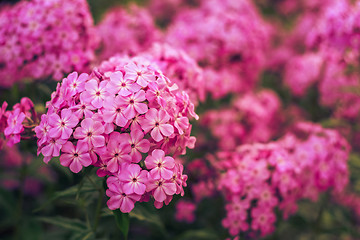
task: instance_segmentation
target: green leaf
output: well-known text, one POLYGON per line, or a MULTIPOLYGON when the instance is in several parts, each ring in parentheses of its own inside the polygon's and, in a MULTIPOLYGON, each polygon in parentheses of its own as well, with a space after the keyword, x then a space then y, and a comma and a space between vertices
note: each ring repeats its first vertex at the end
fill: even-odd
POLYGON ((38 217, 37 220, 47 223, 66 229, 73 231, 83 232, 88 230, 88 229, 85 223, 78 219, 72 219, 59 216, 55 216, 57 217, 38 217))
POLYGON ((51 198, 47 201, 41 206, 33 211, 33 212, 37 212, 41 210, 51 203, 57 199, 62 198, 74 196, 78 196, 79 194, 97 191, 91 184, 86 184, 80 183, 67 189, 62 191, 56 192, 52 198, 51 198))
POLYGON ((95 239, 95 237, 92 231, 88 231, 90 232, 82 232, 76 233, 69 239, 72 240, 88 240, 95 239))
POLYGON ((160 218, 158 214, 156 214, 152 213, 142 206, 141 205, 137 205, 130 213, 130 217, 133 218, 137 219, 137 220, 145 222, 159 229, 161 233, 165 234, 166 233, 164 225, 160 218))
POLYGON ((118 209, 116 210, 114 210, 113 213, 114 214, 116 223, 121 232, 123 233, 125 240, 128 238, 129 224, 129 214, 127 213, 123 213, 118 209))

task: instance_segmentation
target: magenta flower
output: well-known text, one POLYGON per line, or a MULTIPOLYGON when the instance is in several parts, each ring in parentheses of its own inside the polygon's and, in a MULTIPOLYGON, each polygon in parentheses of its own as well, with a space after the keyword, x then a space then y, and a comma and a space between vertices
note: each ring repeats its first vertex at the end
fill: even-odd
POLYGON ((64 143, 65 145, 66 140, 62 139, 51 138, 50 141, 46 142, 49 143, 43 147, 42 146, 41 153, 45 156, 44 161, 44 162, 48 163, 51 159, 52 157, 56 157, 60 155, 60 151, 63 145, 64 143))
POLYGON ((89 166, 92 162, 89 152, 89 147, 87 143, 82 142, 78 142, 75 149, 75 146, 70 142, 66 142, 63 146, 61 152, 62 150, 62 153, 60 157, 60 161, 61 165, 68 167, 69 167, 72 172, 76 173, 80 172, 83 166, 85 167, 89 166))
POLYGON ((119 72, 115 72, 110 75, 110 80, 106 88, 107 91, 112 94, 117 94, 121 96, 127 96, 131 94, 132 93, 138 92, 141 88, 141 86, 134 82, 136 80, 124 78, 122 72, 118 71, 119 72))
POLYGON ((128 119, 135 117, 136 113, 143 114, 147 112, 148 111, 148 107, 146 103, 144 103, 142 102, 146 100, 145 93, 143 90, 138 91, 140 92, 134 93, 126 97, 120 97, 123 102, 123 106, 125 107, 124 114, 124 116, 128 119))
POLYGON ((130 156, 132 157, 132 161, 136 163, 137 163, 142 159, 141 152, 143 153, 147 153, 148 152, 150 148, 150 144, 149 140, 145 139, 144 140, 144 135, 142 131, 140 130, 133 130, 132 132, 131 130, 129 141, 131 148, 130 156))
POLYGON ((85 117, 86 118, 90 118, 92 117, 94 113, 93 112, 96 108, 91 105, 91 104, 86 103, 84 99, 84 95, 80 95, 80 102, 76 105, 72 107, 69 108, 69 109, 74 111, 73 114, 74 114, 80 119, 82 119, 84 115, 85 117))
MULTIPOLYGON (((72 72, 74 73, 69 74, 67 78, 66 78, 68 86, 68 91, 70 92, 70 96, 74 96, 76 94, 84 91, 85 89, 85 82, 89 77, 89 75, 85 73, 82 73, 78 78, 78 73, 76 72, 72 72)), ((65 82, 65 79, 64 80, 65 82)))
POLYGON ((146 168, 151 169, 150 173, 151 175, 154 179, 158 179, 162 178, 166 180, 168 180, 172 178, 174 173, 173 170, 175 166, 175 162, 173 158, 169 156, 165 156, 165 152, 161 150, 156 149, 152 151, 152 155, 147 157, 145 160, 146 168))
POLYGON ((93 107, 97 108, 101 108, 103 105, 104 100, 107 93, 106 89, 107 81, 103 81, 99 83, 94 79, 88 81, 85 85, 85 90, 87 90, 80 95, 84 95, 83 98, 87 103, 91 103, 93 107))
POLYGON ((39 125, 35 127, 34 131, 35 129, 36 136, 38 139, 38 144, 41 145, 48 141, 50 139, 49 134, 50 126, 47 121, 48 117, 46 114, 43 114, 41 117, 41 121, 39 125))
POLYGON ((168 114, 167 114, 165 110, 161 109, 159 111, 155 109, 150 109, 145 115, 145 119, 143 119, 140 123, 141 126, 145 133, 149 132, 152 128, 151 134, 152 138, 157 142, 161 141, 164 137, 161 135, 168 136, 169 136, 174 133, 174 129, 172 125, 166 123, 170 120, 170 118, 168 114))
POLYGON ((113 97, 109 97, 105 99, 103 106, 104 107, 103 114, 103 118, 105 123, 110 123, 114 122, 117 126, 123 127, 127 124, 128 120, 124 115, 124 111, 125 109, 123 105, 123 101, 121 97, 116 95, 115 100, 113 97))
POLYGON ((153 179, 149 179, 149 183, 146 190, 148 192, 153 191, 153 194, 154 198, 157 202, 161 202, 165 201, 168 196, 171 196, 175 194, 176 192, 176 186, 174 182, 168 180, 160 179, 157 180, 153 179))
POLYGON ((105 145, 105 139, 103 135, 105 129, 102 123, 98 121, 94 121, 94 120, 90 118, 85 118, 81 123, 81 127, 76 128, 74 132, 74 136, 75 138, 88 143, 95 147, 101 147, 105 145))
POLYGON ((106 191, 106 195, 111 198, 106 202, 110 210, 120 209, 121 212, 126 213, 130 212, 134 207, 135 202, 140 200, 141 196, 136 194, 127 194, 123 191, 123 187, 120 183, 116 182, 115 182, 108 184, 108 188, 109 187, 106 191))
POLYGON ((59 138, 67 140, 71 135, 73 132, 73 128, 78 124, 79 120, 72 112, 71 110, 67 109, 63 109, 61 112, 61 117, 55 113, 51 114, 48 118, 48 122, 51 127, 49 131, 49 136, 52 138, 59 138))
POLYGON ((142 195, 144 194, 146 189, 147 177, 148 175, 146 170, 142 170, 140 166, 136 164, 129 164, 126 169, 122 171, 120 176, 119 179, 124 183, 123 186, 124 193, 129 194, 136 193, 134 194, 142 195))
POLYGON ((21 112, 19 108, 18 108, 9 114, 9 115, 7 119, 7 126, 4 131, 5 136, 7 137, 13 134, 13 135, 20 134, 24 129, 24 128, 22 124, 26 116, 25 115, 23 112, 21 112))
POLYGON ((110 138, 108 143, 107 146, 107 151, 103 156, 102 158, 106 161, 107 161, 107 170, 111 172, 117 172, 119 169, 120 164, 126 162, 130 163, 131 161, 131 157, 129 154, 131 150, 131 147, 125 142, 121 142, 120 139, 120 133, 116 132, 114 132, 110 134, 110 138))
POLYGON ((125 78, 135 80, 137 84, 141 86, 141 87, 145 87, 147 86, 149 82, 151 82, 155 80, 155 76, 145 67, 141 67, 132 62, 124 66, 124 68, 126 71, 125 78))

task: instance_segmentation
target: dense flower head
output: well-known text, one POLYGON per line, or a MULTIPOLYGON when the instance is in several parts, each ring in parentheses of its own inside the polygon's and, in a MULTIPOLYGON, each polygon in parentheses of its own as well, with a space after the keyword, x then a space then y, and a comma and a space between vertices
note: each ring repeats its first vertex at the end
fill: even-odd
MULTIPOLYGON (((170 45, 166 44, 155 43, 150 49, 143 54, 143 56, 149 59, 153 62, 156 63, 161 70, 166 73, 167 77, 171 79, 175 83, 179 86, 179 88, 187 92, 189 96, 193 103, 203 102, 205 99, 205 81, 202 70, 197 64, 185 51, 171 47, 170 45)), ((153 91, 157 91, 154 88, 153 91)))
MULTIPOLYGON (((6 110, 8 104, 4 101, 0 110, 0 137, 3 133, 8 146, 12 146, 17 143, 19 143, 22 137, 26 137, 27 138, 32 136, 32 130, 37 120, 37 115, 34 109, 34 105, 30 99, 26 97, 23 97, 20 102, 14 105, 12 110, 6 110)), ((3 139, 0 138, 0 149, 1 149, 3 139)))
POLYGON ((348 182, 347 160, 349 155, 349 144, 337 131, 324 129, 319 125, 306 122, 301 122, 294 126, 294 129, 278 141, 265 144, 258 143, 241 145, 234 151, 219 152, 217 156, 219 160, 215 165, 220 173, 218 181, 218 189, 222 191, 227 202, 225 207, 227 215, 223 222, 223 226, 229 229, 230 235, 236 235, 242 232, 248 231, 257 233, 263 236, 269 234, 274 230, 276 218, 274 208, 278 207, 282 211, 285 218, 296 211, 298 200, 305 198, 316 201, 320 192, 332 189, 333 194, 340 194, 348 182))
POLYGON ((257 93, 248 93, 235 99, 230 108, 224 108, 217 110, 211 110, 205 113, 201 121, 202 125, 209 128, 214 136, 218 139, 220 149, 225 150, 230 150, 243 143, 262 142, 266 142, 272 139, 276 134, 282 120, 280 112, 281 104, 277 95, 270 90, 263 90, 257 93))
POLYGON ((168 43, 185 50, 189 55, 197 60, 200 66, 213 68, 217 71, 223 69, 230 69, 240 75, 239 82, 234 82, 234 85, 244 82, 250 82, 250 85, 254 85, 265 62, 266 54, 270 44, 271 28, 261 18, 251 1, 233 1, 229 0, 223 1, 211 0, 213 1, 203 1, 199 8, 185 10, 179 13, 172 24, 169 26, 166 37, 168 43))
POLYGON ((110 11, 106 13, 102 21, 96 27, 98 33, 101 38, 101 48, 100 59, 106 59, 116 54, 126 54, 135 55, 146 50, 151 46, 153 42, 159 39, 161 35, 159 30, 156 27, 151 13, 146 9, 133 4, 126 9, 119 7, 111 9, 110 11))
POLYGON ((97 172, 100 177, 109 176, 107 180, 108 189, 106 193, 110 198, 108 205, 111 210, 119 208, 123 212, 130 212, 133 208, 136 201, 143 201, 150 196, 154 197, 156 207, 161 207, 163 203, 168 204, 174 194, 184 194, 183 188, 186 184, 187 176, 183 174, 183 166, 177 161, 175 157, 186 152, 186 147, 194 148, 195 137, 190 136, 191 126, 188 119, 192 117, 198 118, 194 111, 194 107, 187 94, 183 91, 147 60, 143 58, 115 57, 103 63, 90 74, 73 72, 58 85, 50 100, 47 104, 48 112, 42 116, 39 126, 35 128, 38 139, 38 153, 44 155, 44 161, 48 162, 53 157, 60 156, 60 163, 76 173, 90 165, 99 167, 97 172))
POLYGON ((95 34, 91 15, 87 4, 85 0, 64 1, 60 0, 45 1, 39 0, 34 0, 30 1, 21 1, 13 6, 0 9, 0 76, 2 80, 0 86, 6 87, 11 86, 13 82, 21 79, 27 77, 38 79, 50 76, 58 80, 62 78, 64 74, 74 70, 80 71, 84 71, 93 59, 94 51, 97 44, 97 37, 95 34))

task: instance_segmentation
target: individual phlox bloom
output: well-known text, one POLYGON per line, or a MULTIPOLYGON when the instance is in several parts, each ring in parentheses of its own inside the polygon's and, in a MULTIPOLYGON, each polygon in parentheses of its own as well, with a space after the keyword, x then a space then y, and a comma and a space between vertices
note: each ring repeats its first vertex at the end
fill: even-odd
POLYGON ((171 196, 175 194, 176 192, 176 187, 175 183, 169 180, 162 179, 162 178, 157 180, 149 178, 149 182, 148 182, 146 191, 148 192, 153 191, 153 195, 155 200, 160 203, 165 201, 168 196, 171 196))
POLYGON ((101 147, 105 145, 105 139, 103 135, 105 129, 102 123, 94 120, 90 118, 86 118, 81 122, 81 126, 75 129, 74 134, 73 134, 75 138, 80 140, 86 142, 92 146, 97 147, 101 147))
POLYGON ((109 93, 113 94, 117 94, 121 96, 127 96, 131 94, 132 93, 138 92, 141 88, 141 86, 136 83, 134 79, 125 78, 123 77, 123 73, 121 71, 117 71, 110 74, 110 80, 108 84, 106 89, 109 93))
POLYGON ((146 153, 148 152, 150 148, 150 144, 149 140, 145 139, 144 138, 144 134, 142 131, 142 130, 135 129, 131 131, 130 135, 126 135, 128 136, 123 140, 128 142, 131 148, 130 156, 132 157, 132 162, 137 163, 142 159, 142 157, 141 153, 146 153))
POLYGON ((45 156, 44 158, 44 162, 47 163, 51 160, 52 157, 57 157, 60 155, 60 151, 64 143, 65 145, 66 141, 66 140, 58 138, 59 139, 53 138, 51 138, 48 142, 47 140, 47 144, 41 148, 41 153, 45 156))
POLYGON ((155 109, 149 109, 149 111, 145 114, 145 118, 141 120, 140 124, 145 133, 149 132, 151 130, 150 134, 155 141, 158 142, 162 140, 164 135, 165 136, 169 136, 174 133, 174 129, 172 125, 167 123, 170 119, 170 117, 166 112, 165 110, 161 109, 159 111, 155 109))
POLYGON ((139 66, 132 62, 128 64, 124 67, 126 71, 125 78, 131 79, 136 81, 136 83, 142 87, 146 87, 147 86, 149 82, 151 82, 155 80, 155 77, 147 68, 139 66))
POLYGON ((108 208, 112 210, 120 209, 121 212, 125 213, 129 213, 134 207, 135 202, 140 200, 141 196, 136 194, 128 194, 124 193, 123 189, 123 185, 120 184, 120 183, 114 182, 110 184, 108 184, 108 188, 106 191, 106 195, 111 198, 107 201, 108 208))
POLYGON ((106 97, 103 106, 103 118, 105 123, 113 123, 113 122, 117 125, 121 127, 125 127, 128 122, 128 118, 125 117, 124 112, 125 108, 124 103, 124 101, 119 94, 118 96, 114 97, 106 97))
POLYGON ((99 83, 94 79, 93 79, 86 82, 85 87, 86 91, 82 93, 84 101, 88 102, 86 103, 91 103, 93 107, 97 108, 101 108, 103 105, 104 100, 107 95, 106 87, 107 83, 107 81, 103 81, 99 83))
POLYGON ((165 152, 162 150, 157 149, 153 150, 152 155, 148 156, 145 160, 145 164, 148 169, 151 169, 150 174, 154 179, 158 179, 162 178, 166 180, 172 179, 173 175, 173 170, 175 166, 175 161, 172 157, 168 156, 165 156, 165 152))
POLYGON ((51 127, 49 131, 49 136, 52 138, 59 138, 67 140, 71 135, 73 132, 73 128, 78 124, 79 120, 72 112, 71 110, 67 109, 63 109, 61 112, 61 118, 58 114, 54 113, 49 115, 48 118, 48 123, 49 123, 51 127))
POLYGON ((140 166, 136 164, 131 164, 124 168, 119 178, 123 183, 123 189, 125 194, 131 194, 136 193, 134 194, 142 195, 145 193, 146 189, 146 185, 148 176, 148 172, 146 170, 142 170, 140 166))
POLYGON ((46 114, 43 114, 41 117, 41 121, 39 125, 35 127, 34 132, 35 130, 36 136, 38 139, 38 144, 41 145, 48 141, 50 139, 49 134, 50 126, 47 121, 48 117, 46 114))
POLYGON ((87 143, 83 142, 79 142, 77 143, 76 147, 70 142, 66 142, 63 146, 61 150, 62 153, 60 157, 60 161, 61 165, 68 167, 69 167, 72 172, 77 173, 81 171, 82 167, 86 167, 93 163, 90 157, 89 150, 89 146, 87 143))
POLYGON ((123 103, 122 104, 124 107, 124 116, 128 119, 135 117, 136 113, 140 114, 144 114, 148 111, 148 107, 146 103, 142 103, 146 100, 145 93, 143 90, 141 90, 137 92, 125 97, 120 96, 120 98, 123 103))
POLYGON ((125 142, 123 142, 119 141, 120 135, 120 133, 116 132, 114 132, 110 134, 110 138, 108 143, 107 146, 107 151, 102 157, 103 159, 107 161, 107 170, 111 172, 117 172, 121 163, 127 162, 130 163, 132 158, 129 154, 131 150, 131 147, 125 142))
POLYGON ((271 211, 265 211, 261 208, 260 207, 252 209, 251 214, 253 220, 251 225, 253 230, 259 230, 261 231, 261 235, 264 236, 274 231, 275 227, 273 225, 276 219, 275 214, 271 211))
POLYGON ((10 113, 7 119, 7 126, 4 130, 4 134, 7 139, 9 139, 7 144, 10 146, 14 145, 16 143, 20 142, 20 134, 24 129, 22 123, 25 119, 25 114, 18 109, 16 109, 10 113))
POLYGON ((89 77, 89 75, 85 73, 82 73, 79 77, 77 72, 72 72, 74 73, 69 74, 67 78, 66 77, 69 91, 70 92, 70 96, 74 96, 76 94, 84 91, 85 89, 85 82, 89 77))
POLYGON ((93 112, 96 108, 92 106, 92 104, 87 103, 84 99, 84 95, 80 95, 80 102, 76 105, 69 108, 70 110, 74 111, 73 114, 74 114, 80 119, 84 118, 83 117, 87 118, 91 118, 93 116, 94 112, 93 112))
POLYGON ((162 92, 159 88, 158 84, 152 82, 148 84, 148 89, 146 93, 146 99, 150 101, 150 103, 154 102, 156 100, 157 103, 163 108, 165 108, 166 104, 167 104, 166 101, 163 96, 162 92))

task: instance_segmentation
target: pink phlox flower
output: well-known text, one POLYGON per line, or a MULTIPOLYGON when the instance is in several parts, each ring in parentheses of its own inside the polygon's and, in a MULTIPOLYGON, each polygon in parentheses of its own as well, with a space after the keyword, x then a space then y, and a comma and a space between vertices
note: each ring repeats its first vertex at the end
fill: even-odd
POLYGON ((106 191, 106 195, 111 198, 107 201, 108 208, 112 210, 120 209, 121 212, 125 213, 129 213, 134 207, 135 202, 140 200, 141 196, 136 194, 128 194, 124 193, 122 184, 115 182, 108 184, 108 188, 109 187, 106 191))
POLYGON ((157 179, 157 180, 150 177, 146 189, 147 192, 153 191, 153 194, 155 201, 160 202, 164 202, 168 196, 171 196, 175 194, 176 192, 176 187, 175 183, 169 180, 161 179, 163 178, 157 179))
POLYGON ((176 203, 176 210, 175 217, 177 221, 184 221, 188 223, 192 223, 195 219, 194 211, 196 210, 196 205, 190 201, 180 200, 176 203))
POLYGON ((168 180, 172 178, 173 176, 174 169, 175 165, 175 161, 172 157, 168 156, 165 156, 165 152, 161 150, 157 149, 153 150, 153 151, 151 156, 147 156, 145 160, 145 164, 148 169, 151 169, 150 174, 152 178, 157 179, 164 178, 162 179, 168 180))
POLYGON ((266 209, 264 212, 264 208, 258 207, 253 209, 252 208, 251 215, 253 220, 251 226, 253 230, 260 230, 262 236, 266 235, 274 231, 275 228, 273 224, 276 220, 276 216, 275 215, 272 211, 271 209, 266 209))
POLYGON ((141 86, 136 83, 134 79, 130 79, 126 78, 123 77, 123 73, 121 71, 117 71, 110 74, 110 80, 106 88, 107 91, 112 94, 117 94, 121 96, 127 96, 131 94, 132 93, 138 92, 141 88, 141 86))
POLYGON ((130 154, 131 148, 129 144, 122 142, 119 140, 120 136, 120 133, 116 132, 114 132, 110 134, 110 136, 109 141, 107 145, 107 152, 102 156, 100 157, 107 161, 107 169, 111 172, 117 172, 119 169, 120 164, 125 162, 129 163, 131 162, 131 158, 130 154))
POLYGON ((159 89, 159 87, 157 83, 155 82, 150 82, 148 85, 148 89, 146 92, 146 99, 150 102, 150 107, 155 104, 151 104, 152 103, 156 101, 156 103, 160 105, 163 108, 165 108, 167 104, 167 103, 164 97, 163 96, 163 91, 159 89))
POLYGON ((34 132, 35 130, 36 136, 38 139, 38 146, 40 146, 46 142, 50 139, 49 134, 50 126, 48 123, 47 118, 48 120, 48 115, 44 114, 41 116, 41 120, 39 125, 35 127, 34 132))
POLYGON ((69 167, 72 172, 76 173, 80 172, 83 166, 86 167, 93 163, 90 157, 89 150, 89 146, 87 143, 83 142, 77 142, 79 143, 75 146, 70 142, 66 142, 61 149, 62 153, 60 157, 60 161, 61 165, 68 167, 69 167))
POLYGON ((140 114, 144 114, 148 111, 148 107, 146 103, 142 103, 146 100, 145 93, 142 89, 138 92, 125 97, 121 96, 120 97, 121 101, 123 101, 123 106, 125 107, 124 112, 124 116, 128 119, 135 117, 136 113, 140 114))
POLYGON ((74 73, 69 74, 66 79, 68 80, 68 86, 70 93, 71 96, 74 96, 75 94, 83 92, 85 89, 85 81, 89 79, 89 75, 85 73, 82 73, 79 77, 77 72, 72 72, 74 73))
POLYGON ((83 100, 88 103, 91 103, 93 107, 98 108, 102 108, 103 104, 105 98, 108 94, 106 90, 106 86, 108 82, 109 81, 101 81, 99 84, 96 79, 92 79, 85 83, 85 90, 87 90, 80 94, 83 95, 83 100))
POLYGON ((8 114, 7 122, 7 126, 4 130, 4 135, 7 137, 11 135, 12 134, 20 134, 24 129, 22 123, 25 119, 26 115, 22 112, 21 112, 19 108, 18 108, 8 114))
POLYGON ((139 163, 142 158, 141 153, 146 153, 148 152, 150 148, 150 144, 149 140, 145 139, 144 138, 144 133, 140 130, 134 129, 136 130, 132 131, 131 130, 130 137, 128 140, 131 147, 131 150, 130 155, 132 158, 132 162, 139 163))
POLYGON ((140 124, 142 128, 145 132, 146 133, 152 130, 150 134, 155 141, 158 142, 162 140, 163 139, 163 135, 165 136, 169 136, 174 133, 174 129, 172 125, 167 123, 170 119, 170 117, 166 112, 166 111, 162 109, 158 110, 151 108, 145 115, 145 119, 141 120, 140 124))
POLYGON ((176 194, 181 194, 179 195, 184 196, 184 191, 183 187, 186 187, 187 185, 186 181, 187 181, 188 176, 184 174, 183 173, 183 165, 180 163, 175 163, 174 174, 173 172, 172 180, 176 185, 177 191, 176 189, 176 194))
POLYGON ((90 118, 85 118, 81 123, 81 127, 76 128, 74 132, 74 137, 79 140, 87 142, 90 146, 90 144, 95 147, 101 147, 105 145, 105 139, 103 135, 105 129, 102 123, 98 121, 94 121, 94 120, 90 118))
POLYGON ((73 132, 73 128, 78 124, 79 120, 72 112, 71 110, 67 109, 63 109, 61 112, 61 118, 58 114, 54 113, 49 115, 48 118, 48 122, 51 127, 49 131, 49 136, 52 138, 59 138, 67 140, 71 135, 73 132))
POLYGON ((97 109, 90 104, 85 102, 84 100, 84 95, 81 94, 80 97, 80 102, 76 105, 69 108, 69 109, 74 111, 73 114, 77 116, 80 120, 81 119, 85 116, 85 118, 90 118, 92 117, 94 113, 93 111, 97 109))
POLYGON ((125 127, 125 128, 129 128, 129 126, 131 131, 135 131, 137 130, 142 131, 142 129, 140 123, 145 117, 145 115, 142 115, 136 114, 134 118, 130 119, 125 127))
POLYGON ((60 155, 60 151, 62 147, 66 142, 66 140, 58 138, 53 138, 48 141, 47 140, 47 145, 43 146, 40 151, 44 156, 44 162, 47 163, 51 160, 52 157, 57 157, 60 155))
POLYGON ((147 180, 148 176, 148 172, 146 170, 142 170, 140 166, 136 164, 130 164, 124 169, 119 178, 123 183, 123 187, 124 193, 129 194, 136 193, 134 194, 142 195, 145 193, 147 180))
POLYGON ((153 73, 146 68, 148 67, 140 66, 137 65, 133 62, 130 63, 124 66, 124 68, 126 71, 125 78, 127 79, 131 79, 136 81, 136 83, 142 87, 146 87, 147 86, 149 82, 155 81, 155 77, 153 73))
POLYGON ((184 132, 184 130, 188 129, 189 125, 189 119, 187 117, 181 116, 180 114, 178 115, 174 118, 174 125, 178 131, 181 136, 184 132))
POLYGON ((106 97, 103 106, 104 107, 103 112, 103 118, 106 123, 110 123, 114 122, 117 126, 123 127, 127 124, 128 120, 129 119, 125 117, 124 112, 125 108, 123 105, 123 100, 120 96, 112 97, 106 97))

